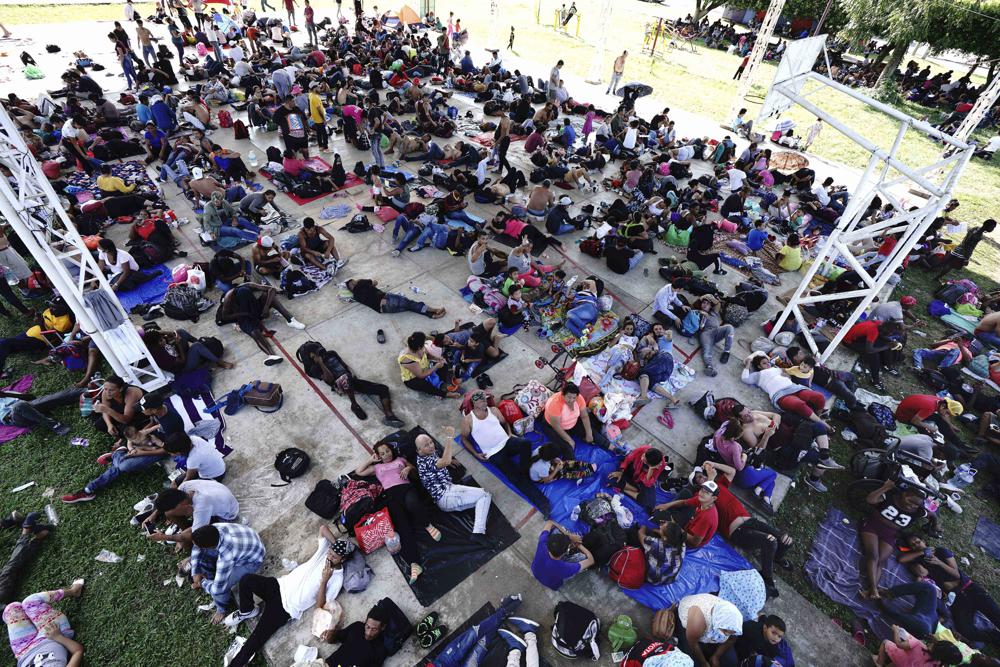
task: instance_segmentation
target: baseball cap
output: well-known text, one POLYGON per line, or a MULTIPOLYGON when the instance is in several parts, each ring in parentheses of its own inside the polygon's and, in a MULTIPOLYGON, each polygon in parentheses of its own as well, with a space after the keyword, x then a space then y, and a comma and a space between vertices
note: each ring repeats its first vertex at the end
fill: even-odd
POLYGON ((701 484, 699 488, 708 492, 714 496, 718 496, 719 492, 719 488, 717 483, 713 481, 707 481, 701 484))
POLYGON ((689 483, 694 484, 695 477, 700 474, 703 475, 705 474, 705 469, 701 466, 695 466, 692 470, 688 477, 689 483))
POLYGON ((912 307, 917 304, 917 300, 915 297, 907 295, 908 296, 903 296, 900 300, 900 304, 905 307, 912 307))
POLYGON ((568 196, 564 196, 559 199, 558 203, 559 205, 568 206, 573 204, 573 202, 568 196))
POLYGON ((953 416, 960 416, 964 411, 963 405, 959 402, 953 399, 946 398, 945 401, 947 408, 948 412, 953 416))
POLYGON ((154 394, 147 394, 139 401, 140 408, 143 410, 153 410, 162 408, 164 404, 163 399, 161 396, 154 394))
POLYGON ((314 81, 309 84, 309 89, 313 89, 319 87, 320 83, 321 82, 315 81, 314 81))

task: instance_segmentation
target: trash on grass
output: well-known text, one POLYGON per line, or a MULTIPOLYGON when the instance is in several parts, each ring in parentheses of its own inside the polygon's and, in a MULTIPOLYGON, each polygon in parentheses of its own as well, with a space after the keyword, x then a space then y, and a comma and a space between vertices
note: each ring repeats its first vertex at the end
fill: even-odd
POLYGON ((21 485, 17 487, 11 489, 11 493, 16 493, 24 490, 36 485, 36 481, 31 481, 21 485))
POLYGON ((118 563, 122 561, 122 558, 115 553, 106 549, 102 549, 99 554, 95 558, 96 561, 107 563, 118 563))

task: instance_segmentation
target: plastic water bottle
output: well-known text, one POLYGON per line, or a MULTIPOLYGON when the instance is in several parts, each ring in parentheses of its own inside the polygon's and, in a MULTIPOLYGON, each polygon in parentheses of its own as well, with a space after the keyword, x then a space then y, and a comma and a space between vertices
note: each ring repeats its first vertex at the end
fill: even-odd
POLYGON ((581 510, 581 506, 578 504, 572 511, 570 517, 571 520, 574 521, 578 520, 580 515, 581 510))
POLYGON ((45 511, 48 519, 51 525, 55 526, 59 524, 59 519, 52 505, 48 503, 45 507, 45 511))
POLYGON ((258 159, 257 155, 255 151, 250 151, 248 155, 249 162, 252 167, 258 167, 258 159))
POLYGON ((949 484, 961 489, 971 485, 978 470, 974 468, 968 462, 957 466, 954 476, 949 480, 949 484))

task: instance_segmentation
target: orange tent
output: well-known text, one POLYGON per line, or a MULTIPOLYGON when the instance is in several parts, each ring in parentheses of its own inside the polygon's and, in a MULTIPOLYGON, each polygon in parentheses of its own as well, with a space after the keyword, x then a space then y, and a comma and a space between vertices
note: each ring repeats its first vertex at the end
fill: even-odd
POLYGON ((400 21, 405 24, 409 25, 417 23, 421 23, 421 19, 414 9, 413 9, 408 5, 403 5, 400 9, 397 15, 400 21))

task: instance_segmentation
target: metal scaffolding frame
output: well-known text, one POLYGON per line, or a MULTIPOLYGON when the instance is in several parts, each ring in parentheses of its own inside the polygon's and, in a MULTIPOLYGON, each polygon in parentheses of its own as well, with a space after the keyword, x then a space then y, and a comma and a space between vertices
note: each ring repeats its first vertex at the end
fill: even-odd
POLYGON ((782 11, 786 0, 772 0, 758 30, 755 42, 747 65, 740 80, 737 92, 734 97, 729 116, 730 117, 723 119, 726 124, 736 117, 737 113, 746 103, 746 99, 754 82, 758 68, 766 53, 769 43, 782 11))
POLYGON ((837 347, 846 333, 889 282, 910 252, 950 200, 958 180, 976 148, 962 139, 942 132, 928 124, 815 72, 808 71, 773 84, 769 94, 776 94, 805 109, 843 134, 871 154, 868 163, 836 226, 824 243, 775 324, 771 334, 772 338, 780 331, 789 317, 794 317, 811 350, 822 361, 826 361, 837 347), (815 105, 799 92, 808 81, 821 84, 820 92, 840 92, 882 112, 899 121, 899 129, 891 146, 887 149, 877 145, 849 125, 815 105), (823 351, 819 350, 802 307, 814 304, 859 299, 850 315, 823 351), (931 164, 913 167, 900 160, 899 151, 906 133, 910 128, 949 146, 950 154, 931 164), (810 286, 817 273, 824 275, 836 262, 858 271, 863 287, 847 292, 823 295, 810 293, 810 286), (872 269, 863 267, 847 246, 862 240, 895 233, 901 234, 890 256, 872 269), (867 226, 860 226, 870 203, 875 196, 891 204, 896 212, 892 217, 867 226), (908 209, 893 190, 906 191, 918 188, 926 197, 922 205, 908 209))
POLYGON ((55 192, 5 109, 0 108, 0 163, 10 171, 10 178, 0 178, 0 214, 10 225, 75 315, 83 331, 90 336, 114 371, 127 382, 151 390, 167 384, 167 377, 156 363, 72 222, 67 216, 55 192), (105 303, 116 311, 97 318, 86 300, 94 298, 93 292, 103 292, 105 303), (117 326, 102 329, 98 322, 108 322, 109 317, 120 322, 117 326))
POLYGON ((968 113, 954 133, 954 137, 962 141, 966 141, 978 127, 988 112, 1000 97, 1000 76, 995 76, 989 86, 978 98, 973 108, 968 113))

